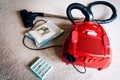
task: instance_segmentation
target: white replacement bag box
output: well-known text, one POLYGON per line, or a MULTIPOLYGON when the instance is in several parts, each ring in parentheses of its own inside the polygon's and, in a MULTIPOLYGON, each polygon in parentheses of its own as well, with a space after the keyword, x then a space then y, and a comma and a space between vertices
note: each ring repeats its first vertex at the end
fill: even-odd
POLYGON ((38 48, 44 45, 59 35, 63 32, 63 29, 60 28, 56 25, 50 21, 47 21, 46 23, 38 27, 33 30, 31 30, 27 32, 26 33, 25 35, 30 39, 35 42, 35 43, 38 48))

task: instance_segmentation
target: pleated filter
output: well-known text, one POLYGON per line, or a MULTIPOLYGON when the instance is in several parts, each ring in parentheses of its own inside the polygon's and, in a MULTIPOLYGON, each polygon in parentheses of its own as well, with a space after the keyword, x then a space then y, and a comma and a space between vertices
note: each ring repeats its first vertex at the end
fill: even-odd
POLYGON ((45 75, 49 75, 48 74, 52 69, 52 67, 48 62, 41 58, 39 58, 35 63, 30 66, 30 70, 38 77, 42 80, 45 80, 43 79, 47 76, 45 75))

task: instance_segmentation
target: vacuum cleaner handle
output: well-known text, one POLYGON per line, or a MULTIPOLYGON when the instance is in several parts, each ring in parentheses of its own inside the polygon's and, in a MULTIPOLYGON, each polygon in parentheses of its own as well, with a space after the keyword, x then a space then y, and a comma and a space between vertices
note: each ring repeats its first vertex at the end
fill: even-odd
POLYGON ((111 3, 104 1, 98 1, 91 3, 87 6, 89 7, 86 7, 83 5, 79 3, 74 3, 68 6, 67 11, 67 15, 70 21, 74 24, 75 19, 73 17, 71 13, 72 9, 77 9, 81 10, 81 11, 85 16, 85 20, 87 21, 91 21, 101 24, 109 23, 116 19, 117 15, 117 13, 116 9, 111 3), (94 6, 99 4, 104 5, 109 7, 112 11, 112 13, 111 17, 105 20, 98 20, 94 19, 93 12, 92 14, 91 8, 94 6))
POLYGON ((92 21, 93 19, 93 15, 89 8, 88 8, 83 5, 79 3, 72 3, 74 4, 70 4, 67 9, 67 12, 66 12, 69 20, 74 24, 75 19, 73 17, 71 13, 71 12, 73 9, 77 9, 81 10, 81 11, 85 16, 85 20, 88 21, 92 21))
POLYGON ((109 23, 116 19, 117 17, 117 12, 115 7, 113 7, 115 6, 110 3, 105 1, 96 1, 91 3, 88 5, 89 10, 90 8, 90 11, 92 7, 96 5, 100 5, 99 4, 107 6, 112 10, 112 14, 110 18, 105 20, 95 20, 94 18, 94 22, 101 24, 104 24, 109 23))

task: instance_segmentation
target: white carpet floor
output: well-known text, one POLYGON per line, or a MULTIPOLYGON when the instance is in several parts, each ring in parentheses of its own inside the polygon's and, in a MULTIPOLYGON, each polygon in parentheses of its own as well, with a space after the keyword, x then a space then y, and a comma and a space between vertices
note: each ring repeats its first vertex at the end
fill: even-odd
MULTIPOLYGON (((19 11, 23 9, 26 9, 30 11, 37 12, 42 12, 49 13, 53 14, 66 15, 66 9, 69 4, 76 2, 86 5, 91 2, 95 1, 96 0, 0 0, 0 80, 39 80, 39 78, 34 75, 29 69, 28 64, 37 57, 41 57, 48 61, 53 67, 53 70, 46 76, 45 80, 120 80, 120 62, 119 64, 120 58, 120 0, 106 0, 109 2, 115 5, 116 9, 117 7, 118 16, 116 20, 112 22, 107 24, 103 24, 104 27, 109 37, 112 50, 112 61, 109 67, 108 68, 101 71, 95 70, 97 69, 87 68, 87 72, 84 74, 80 74, 71 66, 73 65, 66 65, 65 63, 61 61, 60 57, 61 53, 61 47, 53 48, 48 49, 40 51, 36 51, 30 50, 24 47, 22 43, 22 40, 24 33, 27 29, 25 28, 24 27, 18 12, 19 11)), ((64 29, 64 33, 62 35, 55 39, 50 43, 47 45, 56 44, 62 44, 71 26, 71 25, 70 21, 61 19, 53 18, 39 18, 41 19, 50 20, 57 25, 63 29, 64 29)), ((111 11, 102 8, 103 9, 99 9, 95 8, 93 11, 95 12, 95 17, 98 18, 105 17, 109 15, 105 15, 111 11)), ((29 40, 25 40, 27 44, 33 47, 35 47, 29 40)), ((73 10, 75 17, 79 12, 74 12, 73 10)), ((97 7, 101 8, 98 6, 97 6, 97 7)))

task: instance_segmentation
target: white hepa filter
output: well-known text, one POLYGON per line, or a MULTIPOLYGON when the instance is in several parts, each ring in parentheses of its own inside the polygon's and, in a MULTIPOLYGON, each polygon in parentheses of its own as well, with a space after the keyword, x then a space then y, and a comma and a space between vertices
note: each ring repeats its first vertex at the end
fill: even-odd
POLYGON ((30 65, 30 70, 37 76, 42 80, 44 80, 44 79, 48 73, 52 70, 52 66, 46 61, 41 58, 39 58, 31 67, 30 65))

